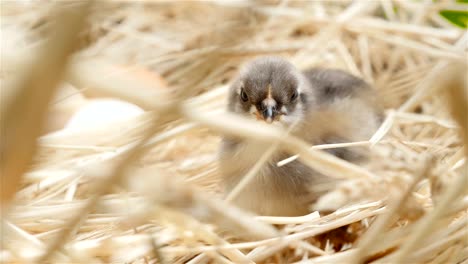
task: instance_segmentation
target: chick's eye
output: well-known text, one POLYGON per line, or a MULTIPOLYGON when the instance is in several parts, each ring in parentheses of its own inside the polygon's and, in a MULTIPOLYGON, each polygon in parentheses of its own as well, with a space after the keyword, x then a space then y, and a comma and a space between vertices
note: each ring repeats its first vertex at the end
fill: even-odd
POLYGON ((248 97, 243 88, 242 90, 241 88, 240 97, 242 101, 246 102, 248 101, 248 97))
POLYGON ((292 101, 296 100, 298 96, 298 92, 296 91, 294 91, 293 94, 292 93, 290 100, 291 98, 291 102, 292 101))

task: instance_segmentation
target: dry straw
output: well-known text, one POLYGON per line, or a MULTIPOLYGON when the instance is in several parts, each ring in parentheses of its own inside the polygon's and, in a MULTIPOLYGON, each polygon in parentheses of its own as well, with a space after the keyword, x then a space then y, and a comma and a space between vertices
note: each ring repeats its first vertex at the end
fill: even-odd
POLYGON ((84 2, 2 2, 1 137, 1 190, 2 220, 0 258, 5 263, 381 263, 468 263, 467 147, 468 133, 467 117, 466 50, 468 34, 445 21, 439 14, 440 10, 466 8, 463 4, 449 1, 390 1, 308 1, 116 2, 97 1, 90 6, 84 2), (315 66, 342 68, 366 79, 379 91, 386 114, 381 127, 368 141, 311 146, 279 129, 224 113, 227 85, 241 64, 253 57, 269 54, 285 56, 300 68, 315 66), (276 147, 290 151, 291 157, 279 162, 279 167, 297 158, 326 175, 343 179, 313 206, 309 215, 297 217, 254 216, 229 204, 229 200, 238 195, 276 147), (217 167, 217 152, 220 136, 225 133, 268 142, 277 141, 227 199, 222 198, 217 167), (145 113, 106 125, 56 131, 75 110, 96 97, 113 97, 141 107, 145 113), (373 158, 366 164, 351 164, 319 150, 356 146, 367 147, 373 158))

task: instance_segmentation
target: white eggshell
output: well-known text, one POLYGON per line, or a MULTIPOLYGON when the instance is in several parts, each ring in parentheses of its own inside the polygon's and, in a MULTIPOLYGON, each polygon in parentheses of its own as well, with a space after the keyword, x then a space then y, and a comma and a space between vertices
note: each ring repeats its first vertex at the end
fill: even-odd
POLYGON ((58 90, 55 95, 52 101, 51 101, 43 131, 42 130, 43 134, 51 133, 58 130, 63 129, 69 120, 81 107, 85 105, 88 101, 81 93, 80 91, 68 84, 63 84, 58 90))
POLYGON ((93 127, 101 127, 115 122, 120 121, 134 117, 144 113, 143 109, 133 104, 115 99, 93 99, 80 108, 70 119, 64 129, 77 129, 93 127))

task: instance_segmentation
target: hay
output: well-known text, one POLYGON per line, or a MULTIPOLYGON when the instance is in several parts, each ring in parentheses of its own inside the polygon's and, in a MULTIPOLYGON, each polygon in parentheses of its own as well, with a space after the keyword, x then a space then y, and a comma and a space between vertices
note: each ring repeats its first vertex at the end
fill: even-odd
MULTIPOLYGON (((467 176, 467 122, 466 49, 468 34, 442 19, 438 12, 444 9, 464 9, 463 4, 446 1, 436 2, 395 1, 316 1, 156 2, 96 2, 88 9, 79 2, 62 3, 2 2, 1 140, 2 199, 1 260, 7 263, 49 262, 54 263, 402 263, 465 263, 468 259, 467 225, 468 215, 467 176), (341 68, 362 77, 374 85, 381 95, 387 118, 369 141, 311 146, 281 130, 224 113, 227 86, 240 65, 253 57, 268 54, 283 55, 300 68, 315 66, 341 68), (302 217, 253 216, 234 207, 222 198, 217 167, 217 150, 222 132, 265 141, 277 140, 272 148, 286 148, 292 157, 278 163, 278 167, 297 159, 330 176, 346 179, 318 201, 313 210, 330 211, 325 215, 314 211, 302 217), (63 129, 66 120, 86 102, 98 97, 111 97, 132 103, 146 110, 144 114, 93 128, 63 129), (373 158, 366 164, 351 164, 319 151, 325 148, 368 146, 373 158), (83 25, 81 12, 87 13, 87 23, 83 25)), ((271 149, 258 159, 259 165, 269 157, 271 149)), ((241 184, 247 185, 255 167, 241 184)), ((228 198, 243 194, 238 188, 228 198)))

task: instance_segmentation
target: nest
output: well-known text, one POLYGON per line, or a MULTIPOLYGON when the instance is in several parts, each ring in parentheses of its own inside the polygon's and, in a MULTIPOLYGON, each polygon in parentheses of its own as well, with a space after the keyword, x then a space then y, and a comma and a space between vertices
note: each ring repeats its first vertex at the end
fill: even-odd
POLYGON ((466 75, 466 32, 450 24, 440 14, 441 10, 467 8, 460 2, 394 1, 317 1, 153 2, 99 2, 88 5, 81 2, 54 3, 2 2, 2 43, 1 96, 2 242, 0 258, 7 263, 398 263, 464 263, 468 262, 467 221, 467 149, 462 146, 468 141, 466 75), (330 146, 308 146, 265 125, 245 122, 224 112, 227 86, 240 65, 254 57, 264 55, 281 55, 303 69, 314 66, 341 68, 363 78, 377 88, 387 114, 382 126, 369 141, 344 143, 330 146), (253 216, 224 201, 219 184, 217 149, 223 132, 265 140, 276 140, 311 166, 346 180, 317 201, 311 214, 299 217, 253 216), (145 110, 140 114, 118 118, 104 125, 66 127, 67 120, 89 101, 102 97, 119 99, 145 110), (356 165, 329 158, 318 149, 356 146, 369 146, 372 158, 368 164, 356 165))

